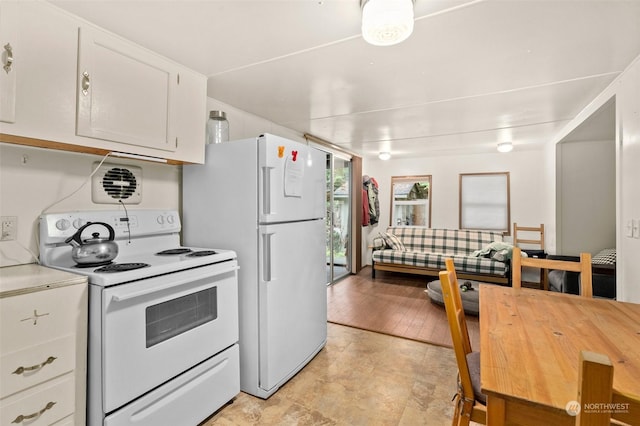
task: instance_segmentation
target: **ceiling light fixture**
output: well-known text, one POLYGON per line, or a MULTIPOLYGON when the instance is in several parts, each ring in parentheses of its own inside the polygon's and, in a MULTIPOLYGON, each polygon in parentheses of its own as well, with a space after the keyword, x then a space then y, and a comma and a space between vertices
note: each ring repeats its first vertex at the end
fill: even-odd
POLYGON ((380 152, 378 157, 380 158, 378 159, 385 161, 390 159, 391 158, 391 154, 388 152, 380 152))
POLYGON ((498 143, 497 148, 498 151, 502 153, 504 153, 512 151, 513 147, 512 143, 510 142, 500 142, 502 143, 498 143))
POLYGON ((361 0, 362 16, 362 35, 365 41, 373 45, 380 46, 390 46, 401 42, 405 40, 411 35, 414 25, 414 0, 361 0))

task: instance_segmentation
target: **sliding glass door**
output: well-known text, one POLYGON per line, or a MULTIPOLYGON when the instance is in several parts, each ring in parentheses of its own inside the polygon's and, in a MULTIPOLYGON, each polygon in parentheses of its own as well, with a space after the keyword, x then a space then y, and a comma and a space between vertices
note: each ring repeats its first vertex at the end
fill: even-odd
POLYGON ((330 284, 350 273, 351 266, 351 255, 350 251, 351 241, 350 231, 351 223, 351 160, 341 158, 332 153, 327 153, 326 162, 327 190, 326 194, 327 200, 326 228, 327 234, 326 260, 327 264, 327 283, 330 284))

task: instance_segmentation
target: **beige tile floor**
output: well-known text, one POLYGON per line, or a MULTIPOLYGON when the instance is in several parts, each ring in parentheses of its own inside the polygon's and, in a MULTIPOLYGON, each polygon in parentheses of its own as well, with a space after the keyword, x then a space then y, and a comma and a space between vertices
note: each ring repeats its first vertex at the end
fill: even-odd
POLYGON ((243 393, 238 396, 233 403, 224 407, 206 421, 202 426, 226 425, 450 425, 453 408, 451 400, 456 388, 457 367, 452 349, 435 346, 423 343, 329 323, 327 345, 307 366, 266 401, 243 393))

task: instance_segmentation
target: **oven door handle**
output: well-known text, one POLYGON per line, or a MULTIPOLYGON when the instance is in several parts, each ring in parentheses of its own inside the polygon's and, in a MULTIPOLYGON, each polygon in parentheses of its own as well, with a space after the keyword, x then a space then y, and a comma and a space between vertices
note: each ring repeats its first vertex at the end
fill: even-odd
POLYGON ((234 271, 239 270, 239 266, 235 266, 219 271, 212 275, 210 273, 204 274, 198 277, 191 277, 178 281, 173 281, 164 285, 158 286, 148 289, 123 295, 118 295, 116 294, 112 295, 111 300, 115 302, 122 302, 171 288, 175 288, 181 285, 186 283, 195 281, 195 280, 212 276, 215 276, 234 271))

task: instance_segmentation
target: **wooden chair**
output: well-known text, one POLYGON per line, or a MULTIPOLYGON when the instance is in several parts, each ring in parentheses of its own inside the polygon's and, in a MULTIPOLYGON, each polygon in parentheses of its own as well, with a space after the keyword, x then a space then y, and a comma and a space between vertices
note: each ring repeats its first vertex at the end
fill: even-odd
POLYGON ((479 352, 472 352, 464 311, 460 294, 460 290, 452 259, 446 259, 447 270, 439 273, 445 307, 452 337, 454 350, 459 370, 458 391, 454 398, 455 402, 454 415, 452 425, 469 425, 470 421, 486 425, 486 398, 480 392, 479 367, 479 352), (471 374, 470 365, 477 374, 471 374))
POLYGON ((551 269, 578 272, 580 273, 580 294, 585 297, 593 297, 592 280, 591 253, 580 253, 580 262, 522 257, 521 248, 514 247, 512 255, 512 286, 519 289, 522 285, 522 267, 533 267, 547 270, 551 269))
POLYGON ((519 244, 527 244, 539 246, 540 250, 544 250, 544 224, 542 224, 538 227, 530 227, 518 226, 516 222, 514 222, 513 227, 513 246, 519 246, 519 244), (539 235, 536 239, 526 238, 526 239, 518 236, 518 232, 535 233, 539 235))
POLYGON ((640 396, 623 394, 613 389, 613 380, 614 368, 608 356, 583 350, 580 354, 580 363, 577 400, 579 404, 579 411, 576 418, 576 426, 609 426, 612 419, 626 424, 637 425, 640 421, 640 396), (615 404, 603 409, 584 410, 587 407, 602 407, 602 404, 615 404))
MULTIPOLYGON (((544 234, 544 223, 537 227, 518 226, 515 221, 513 224, 513 245, 522 249, 529 248, 535 245, 534 249, 544 252, 545 245, 544 234), (524 232, 526 237, 521 236, 524 232)), ((545 290, 549 290, 548 278, 545 270, 541 269, 539 281, 532 284, 538 284, 545 290)))

